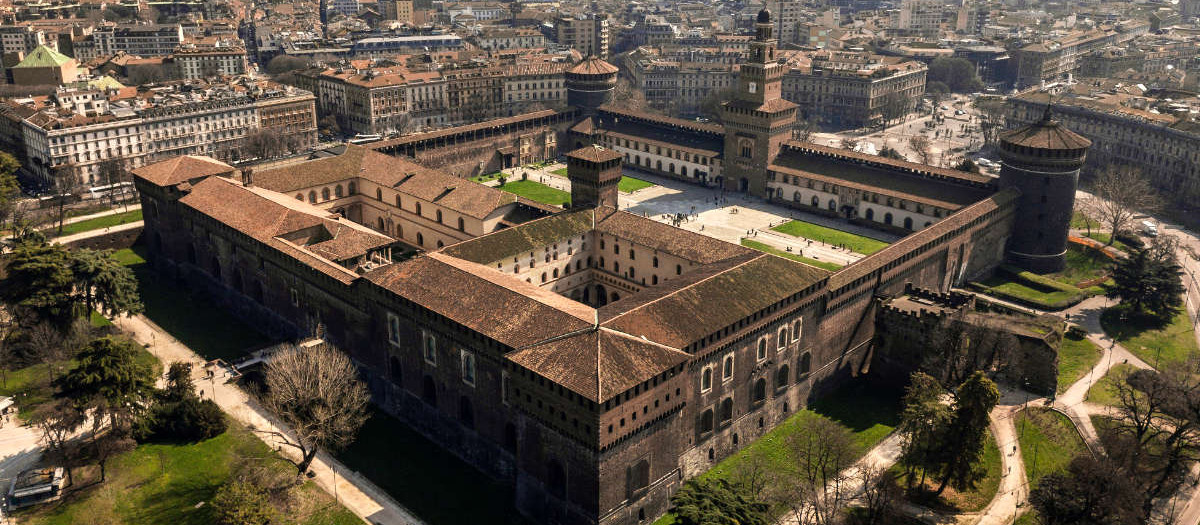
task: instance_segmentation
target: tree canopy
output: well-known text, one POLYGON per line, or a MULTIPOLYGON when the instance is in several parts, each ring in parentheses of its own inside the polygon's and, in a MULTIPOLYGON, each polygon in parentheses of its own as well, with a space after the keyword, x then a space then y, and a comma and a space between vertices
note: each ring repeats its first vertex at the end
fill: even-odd
POLYGON ((676 522, 682 525, 765 525, 769 524, 767 504, 758 501, 753 495, 722 479, 693 479, 684 483, 671 499, 673 511, 676 515, 676 522))
POLYGON ((111 257, 111 252, 84 249, 71 251, 60 245, 49 244, 39 234, 16 242, 8 258, 5 277, 0 283, 0 300, 10 306, 19 322, 28 326, 41 322, 48 322, 65 330, 74 320, 94 308, 111 315, 140 313, 142 308, 137 289, 137 281, 131 270, 111 257))
POLYGON ((1112 273, 1113 283, 1107 292, 1110 296, 1119 298, 1131 308, 1133 314, 1147 316, 1161 320, 1169 319, 1183 303, 1183 294, 1185 290, 1181 278, 1183 271, 1177 260, 1175 252, 1175 244, 1172 240, 1160 237, 1148 246, 1140 248, 1131 247, 1129 256, 1118 261, 1112 273))
POLYGON ((944 84, 950 90, 958 93, 979 91, 984 87, 982 82, 979 78, 975 66, 968 59, 948 57, 946 58, 936 58, 930 63, 927 78, 927 83, 939 82, 944 84))

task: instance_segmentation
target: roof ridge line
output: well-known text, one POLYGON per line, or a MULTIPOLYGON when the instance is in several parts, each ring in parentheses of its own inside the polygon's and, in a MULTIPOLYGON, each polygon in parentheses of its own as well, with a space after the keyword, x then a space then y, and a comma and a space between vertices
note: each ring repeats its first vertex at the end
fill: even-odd
POLYGON ((622 331, 607 327, 600 327, 600 331, 613 334, 624 338, 633 340, 642 343, 650 344, 657 347, 689 356, 692 355, 680 349, 667 345, 653 341, 647 338, 626 333, 622 331))
POLYGON ((514 348, 514 352, 531 348, 545 344, 555 342, 572 337, 585 334, 592 331, 597 331, 595 326, 591 326, 575 330, 553 336, 518 347, 514 348))
POLYGON ((686 286, 678 288, 668 293, 608 319, 606 325, 630 313, 644 308, 650 305, 672 296, 682 291, 693 287, 724 274, 724 273, 743 266, 761 258, 770 255, 764 252, 758 252, 748 259, 714 274, 694 282, 686 286))

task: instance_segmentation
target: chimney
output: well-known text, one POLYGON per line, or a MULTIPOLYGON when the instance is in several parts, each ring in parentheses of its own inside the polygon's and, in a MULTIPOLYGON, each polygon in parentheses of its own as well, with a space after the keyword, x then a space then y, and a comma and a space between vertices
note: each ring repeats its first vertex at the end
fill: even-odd
POLYGON ((253 186, 253 167, 248 167, 241 170, 242 182, 244 187, 249 187, 253 186))

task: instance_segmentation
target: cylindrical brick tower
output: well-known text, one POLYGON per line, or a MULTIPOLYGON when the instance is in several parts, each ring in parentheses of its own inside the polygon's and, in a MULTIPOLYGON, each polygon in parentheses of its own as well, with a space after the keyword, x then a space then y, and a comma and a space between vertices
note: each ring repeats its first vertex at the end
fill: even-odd
POLYGON ((1013 228, 1007 247, 1007 259, 1013 264, 1037 273, 1053 272, 1064 268, 1067 239, 1079 174, 1091 141, 1071 131, 1053 119, 1049 105, 1041 121, 1000 135, 1000 156, 1002 163, 999 183, 1004 187, 1016 187, 1020 192, 1013 228))
POLYGON ((565 72, 565 84, 567 91, 567 103, 580 109, 582 116, 591 116, 596 114, 596 109, 600 106, 611 102, 617 80, 618 68, 594 56, 589 56, 565 72))

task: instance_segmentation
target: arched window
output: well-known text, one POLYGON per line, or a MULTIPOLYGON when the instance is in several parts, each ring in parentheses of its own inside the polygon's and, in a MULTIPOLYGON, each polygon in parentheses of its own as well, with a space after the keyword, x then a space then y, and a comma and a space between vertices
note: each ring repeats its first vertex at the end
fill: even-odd
POLYGON ((635 267, 630 266, 628 270, 628 277, 633 280, 636 276, 635 275, 635 267))
POLYGON ((814 208, 819 206, 819 199, 815 194, 811 199, 811 204, 814 208))
POLYGON ((389 360, 389 374, 392 382, 398 385, 402 383, 402 373, 401 362, 397 356, 391 356, 389 360))
POLYGON ((420 202, 417 202, 415 206, 415 211, 417 215, 421 215, 422 213, 422 207, 420 202))
POLYGON ((792 322, 792 332, 791 330, 792 341, 796 341, 799 340, 801 333, 802 325, 800 320, 792 322))
POLYGON ((682 269, 681 265, 676 265, 676 273, 677 275, 681 275, 682 273, 682 269))
POLYGON ((687 172, 687 167, 685 166, 681 166, 680 171, 681 176, 686 177, 688 173, 687 172))
POLYGON ((867 208, 865 214, 865 218, 868 220, 874 220, 874 212, 872 208, 867 208))
POLYGON ((725 398, 722 402, 720 408, 720 422, 723 424, 732 420, 733 414, 733 403, 732 398, 725 398))
POLYGON ((669 166, 669 172, 673 174, 675 173, 675 167, 674 163, 670 163, 669 166))
POLYGON ((441 210, 436 210, 435 213, 436 220, 439 224, 443 222, 443 215, 441 210))
POLYGON ((398 193, 395 197, 395 206, 402 209, 402 199, 401 197, 398 193))
POLYGON ((811 352, 805 352, 800 358, 798 368, 798 378, 806 376, 810 372, 811 366, 811 352))
POLYGON ((828 209, 832 211, 837 209, 837 207, 836 200, 832 199, 831 198, 828 202, 828 209))
POLYGON ((437 248, 441 248, 444 247, 444 243, 442 240, 438 240, 437 243, 437 248))
POLYGON ((780 389, 786 387, 788 383, 789 367, 785 364, 780 367, 776 374, 776 389, 780 389))
POLYGON ((358 192, 357 191, 356 183, 352 181, 348 183, 348 194, 350 195, 354 195, 358 192))
POLYGON ((702 434, 705 433, 712 432, 714 428, 714 413, 712 409, 708 409, 701 414, 699 425, 699 429, 702 434))
POLYGON ((652 285, 657 285, 658 283, 658 276, 656 275, 652 275, 652 285))
POLYGON ((759 404, 766 400, 766 382, 764 378, 760 378, 754 383, 753 394, 753 400, 752 404, 759 404))
POLYGON ((343 188, 340 184, 335 186, 334 193, 335 197, 340 198, 344 196, 343 192, 343 188))
POLYGON ((731 354, 726 356, 723 361, 722 372, 722 380, 724 381, 732 379, 733 375, 734 361, 733 355, 731 354))
POLYGON ((903 224, 905 229, 912 230, 913 226, 913 221, 911 217, 906 217, 904 220, 903 224))
POLYGON ((542 272, 541 277, 541 282, 544 283, 547 281, 547 274, 544 272, 542 272))
POLYGON ((296 197, 297 200, 303 201, 304 199, 303 194, 297 194, 296 197))
POLYGON ((796 202, 800 202, 802 198, 802 194, 798 190, 793 192, 793 201, 796 202))
POLYGON ((470 400, 467 396, 460 396, 459 411, 459 419, 463 426, 469 429, 474 429, 474 412, 472 404, 470 400))
POLYGON ((884 221, 885 224, 890 225, 893 223, 893 218, 892 214, 889 212, 885 214, 884 221))
POLYGON ((765 360, 767 355, 767 341, 765 336, 759 340, 757 349, 756 358, 759 361, 765 360))
POLYGON ((630 497, 634 497, 634 493, 646 488, 649 484, 650 474, 650 467, 648 461, 641 460, 629 468, 627 473, 628 485, 628 490, 630 497))
POLYGON ((662 164, 661 160, 657 160, 656 163, 656 168, 658 171, 662 171, 662 164))
POLYGON ((377 229, 383 231, 385 228, 385 222, 383 217, 379 217, 378 219, 377 217, 377 222, 378 226, 377 229))
POLYGON ((417 234, 417 241, 418 245, 423 247, 424 243, 423 234, 419 232, 417 234))
POLYGON ((309 201, 311 203, 316 203, 317 201, 317 195, 315 191, 310 191, 308 195, 309 201))
POLYGON ((432 406, 437 406, 437 397, 436 386, 431 376, 425 375, 423 379, 422 392, 422 400, 432 406))
POLYGON ((778 336, 777 347, 779 350, 783 350, 786 346, 787 338, 787 326, 780 328, 778 336))
POLYGON ((556 279, 559 277, 559 270, 558 268, 554 268, 552 273, 552 277, 556 279))
POLYGON ((330 191, 328 187, 322 189, 321 195, 322 201, 326 201, 330 199, 330 191))
POLYGON ((705 367, 702 371, 700 388, 701 392, 705 392, 711 389, 712 385, 712 367, 705 367))

